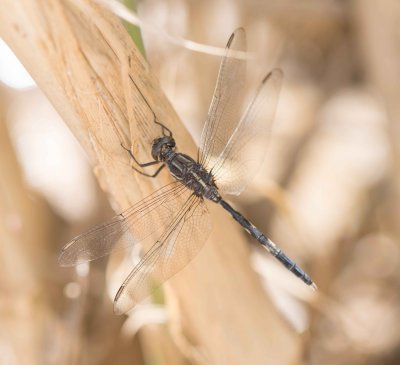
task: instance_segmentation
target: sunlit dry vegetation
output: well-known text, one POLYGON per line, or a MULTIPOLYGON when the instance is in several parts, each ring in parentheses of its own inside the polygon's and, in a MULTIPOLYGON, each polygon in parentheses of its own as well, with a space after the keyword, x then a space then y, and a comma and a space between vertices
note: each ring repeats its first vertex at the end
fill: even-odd
MULTIPOLYGON (((0 364, 302 364, 363 365, 400 363, 400 273, 400 167, 400 2, 393 0, 318 1, 140 0, 136 9, 141 25, 145 59, 135 45, 122 20, 110 12, 113 2, 82 0, 3 0, 0 6, 0 35, 38 84, 21 90, 4 80, 18 81, 19 73, 9 62, 0 62, 0 350, 0 364), (115 293, 132 266, 130 254, 123 253, 76 268, 60 268, 56 259, 62 246, 75 235, 113 216, 171 180, 167 172, 152 180, 138 175, 129 167, 129 157, 120 145, 121 141, 146 160, 150 141, 158 133, 147 105, 130 80, 134 79, 156 114, 174 133, 180 150, 196 156, 195 142, 199 139, 213 91, 220 61, 213 47, 224 47, 231 32, 240 25, 246 28, 249 49, 248 76, 250 90, 274 66, 282 69, 285 76, 266 160, 245 193, 230 200, 311 274, 320 289, 315 293, 291 276, 219 209, 210 208, 215 226, 211 237, 196 259, 154 294, 150 300, 138 306, 127 316, 114 316, 111 304, 115 293), (195 52, 185 40, 196 41, 203 52, 195 52)), ((0 59, 6 60, 5 46, 1 47, 0 59)))

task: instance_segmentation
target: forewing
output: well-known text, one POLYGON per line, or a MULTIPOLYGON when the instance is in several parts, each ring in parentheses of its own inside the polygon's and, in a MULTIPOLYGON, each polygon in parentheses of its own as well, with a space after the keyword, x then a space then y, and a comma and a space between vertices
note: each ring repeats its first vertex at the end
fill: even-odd
POLYGON ((158 240, 150 246, 140 261, 133 269, 120 288, 114 300, 114 313, 119 314, 127 312, 143 299, 147 297, 160 285, 186 266, 198 253, 206 241, 211 231, 211 222, 207 208, 202 198, 198 197, 193 194, 187 200, 180 210, 175 214, 173 219, 167 228, 160 236, 158 240))
POLYGON ((71 266, 96 259, 107 255, 114 251, 132 246, 152 235, 163 231, 169 224, 173 216, 173 212, 179 210, 191 193, 185 186, 178 182, 174 182, 158 190, 149 196, 139 202, 124 212, 116 216, 107 223, 96 227, 76 237, 64 246, 59 257, 59 261, 62 266, 71 266))
POLYGON ((265 77, 228 142, 210 170, 215 178, 217 186, 221 192, 235 195, 240 194, 254 176, 260 167, 264 158, 269 139, 272 124, 274 117, 279 94, 282 82, 283 75, 282 71, 278 69, 274 69, 265 77))
POLYGON ((199 161, 204 167, 208 168, 210 163, 220 155, 239 121, 243 102, 245 81, 246 61, 232 57, 235 51, 246 51, 246 39, 244 29, 240 28, 233 33, 228 41, 226 48, 226 52, 221 62, 215 90, 208 114, 202 134, 199 149, 199 161))

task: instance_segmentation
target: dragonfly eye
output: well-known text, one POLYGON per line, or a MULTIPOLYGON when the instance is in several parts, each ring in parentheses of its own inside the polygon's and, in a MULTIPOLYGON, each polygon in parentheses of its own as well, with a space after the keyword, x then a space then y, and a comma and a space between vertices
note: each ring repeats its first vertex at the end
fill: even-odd
POLYGON ((153 141, 152 150, 152 156, 154 160, 159 160, 160 153, 163 145, 162 138, 158 138, 153 141))
POLYGON ((153 141, 152 150, 152 156, 154 160, 158 160, 158 161, 162 159, 161 157, 165 149, 175 149, 176 144, 173 138, 168 136, 164 137, 158 138, 153 141))

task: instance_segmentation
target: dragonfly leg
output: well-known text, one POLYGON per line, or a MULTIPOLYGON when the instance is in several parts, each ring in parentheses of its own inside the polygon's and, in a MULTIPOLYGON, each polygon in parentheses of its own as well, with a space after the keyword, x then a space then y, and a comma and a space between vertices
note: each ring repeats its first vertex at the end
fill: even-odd
POLYGON ((142 175, 147 177, 154 178, 160 173, 165 166, 163 163, 153 174, 148 174, 143 172, 139 170, 133 166, 131 166, 134 170, 142 175))
MULTIPOLYGON (((132 159, 138 166, 143 167, 141 168, 146 167, 162 163, 162 161, 156 161, 156 160, 145 163, 140 163, 135 157, 131 150, 123 145, 123 143, 121 143, 121 147, 126 151, 127 151, 132 159)), ((136 168, 135 166, 131 165, 132 170, 133 169, 144 176, 149 177, 156 177, 161 171, 165 165, 164 164, 158 168, 153 174, 149 174, 142 171, 136 168)))
POLYGON ((154 119, 154 123, 160 125, 162 129, 163 136, 166 136, 165 132, 166 130, 171 138, 172 136, 173 135, 171 130, 167 127, 161 123, 157 121, 156 116, 153 111, 154 117, 153 115, 154 119))
POLYGON ((154 111, 145 97, 131 76, 129 76, 134 85, 141 95, 143 99, 152 113, 153 115, 153 122, 158 125, 161 126, 162 130, 163 136, 166 136, 166 130, 171 138, 172 136, 172 131, 167 127, 161 123, 157 121, 157 117, 154 111))
POLYGON ((140 163, 135 157, 131 150, 125 146, 123 145, 125 144, 121 143, 121 147, 126 151, 128 152, 130 156, 134 161, 135 163, 141 167, 145 167, 154 165, 160 163, 162 162, 154 160, 146 163, 140 163))

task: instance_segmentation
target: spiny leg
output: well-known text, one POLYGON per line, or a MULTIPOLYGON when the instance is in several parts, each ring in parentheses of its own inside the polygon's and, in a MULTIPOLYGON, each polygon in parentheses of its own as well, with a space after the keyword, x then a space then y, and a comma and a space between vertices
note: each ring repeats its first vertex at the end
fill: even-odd
POLYGON ((133 169, 144 176, 152 178, 155 178, 162 170, 165 166, 163 163, 153 174, 148 174, 141 171, 137 169, 133 166, 131 166, 132 168, 133 169))
POLYGON ((160 122, 157 121, 157 117, 154 111, 151 107, 147 100, 144 96, 140 89, 138 87, 136 83, 133 79, 132 76, 129 76, 134 85, 141 95, 143 99, 152 113, 153 115, 153 122, 158 125, 161 126, 162 130, 163 136, 167 136, 166 135, 165 131, 167 131, 170 137, 172 137, 172 131, 167 127, 160 122))
MULTIPOLYGON (((128 152, 130 156, 136 164, 143 168, 144 167, 146 167, 162 163, 162 161, 156 161, 156 160, 145 163, 140 163, 135 157, 131 150, 123 145, 123 143, 121 143, 121 147, 126 151, 128 152)), ((141 171, 132 165, 131 166, 132 170, 133 169, 144 176, 153 178, 157 176, 165 166, 163 163, 153 174, 149 174, 142 171, 141 171)))
POLYGON ((121 143, 121 146, 124 150, 128 152, 130 156, 135 162, 135 163, 141 167, 145 167, 154 165, 162 162, 156 160, 145 163, 141 163, 136 159, 131 150, 123 145, 123 143, 121 143))
POLYGON ((156 116, 154 112, 153 113, 154 123, 160 125, 162 129, 163 136, 166 136, 165 132, 166 130, 171 138, 172 136, 173 135, 171 130, 167 127, 161 123, 156 120, 156 116))
MULTIPOLYGON (((141 95, 143 99, 146 103, 153 115, 153 122, 161 127, 163 136, 166 136, 166 132, 168 132, 169 136, 172 137, 172 131, 167 127, 161 123, 157 121, 157 118, 155 113, 151 107, 141 91, 138 87, 136 83, 131 76, 129 76, 134 85, 141 95)), ((136 164, 141 167, 146 167, 162 163, 161 161, 156 161, 156 160, 145 163, 140 163, 135 157, 130 149, 126 147, 121 143, 122 148, 124 148, 129 154, 136 164)), ((156 177, 161 171, 165 165, 164 164, 158 168, 155 172, 154 174, 148 174, 143 172, 131 165, 132 168, 136 171, 145 176, 150 177, 156 177)))

